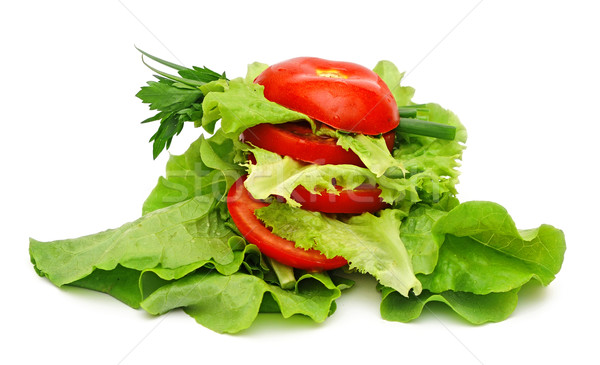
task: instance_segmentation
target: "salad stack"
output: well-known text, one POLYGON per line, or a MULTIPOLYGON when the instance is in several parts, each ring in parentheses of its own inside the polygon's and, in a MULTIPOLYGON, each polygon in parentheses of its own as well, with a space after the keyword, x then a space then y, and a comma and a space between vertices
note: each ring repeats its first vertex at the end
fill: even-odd
POLYGON ((174 70, 167 73, 147 64, 157 75, 136 95, 157 113, 143 122, 158 122, 158 130, 151 139, 155 159, 188 124, 204 129, 183 155, 170 155, 166 170, 144 203, 141 217, 120 227, 83 237, 49 242, 30 240, 30 256, 36 272, 58 286, 69 285, 105 292, 128 305, 158 315, 180 307, 199 323, 217 332, 235 333, 249 327, 260 312, 278 312, 285 318, 302 314, 320 323, 335 312, 337 298, 353 285, 351 271, 376 277, 382 297, 380 308, 383 319, 405 322, 418 318, 428 301, 443 302, 466 321, 476 324, 505 320, 516 307, 519 289, 533 280, 547 286, 560 270, 566 248, 563 232, 549 225, 519 231, 506 210, 494 202, 478 201, 460 203, 457 197, 458 169, 467 138, 466 130, 454 113, 434 103, 413 103, 414 88, 401 85, 403 74, 389 61, 380 61, 372 71, 355 64, 303 57, 270 66, 259 63, 250 64, 246 77, 233 79, 203 67, 186 68, 142 52, 145 57, 174 70))

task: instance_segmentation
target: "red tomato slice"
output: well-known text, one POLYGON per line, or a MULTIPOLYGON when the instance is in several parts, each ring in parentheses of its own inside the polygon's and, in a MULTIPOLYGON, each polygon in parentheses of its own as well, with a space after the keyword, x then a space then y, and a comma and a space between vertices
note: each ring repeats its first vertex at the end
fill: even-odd
POLYGON ((343 190, 339 187, 339 195, 323 192, 319 194, 312 194, 307 189, 302 186, 298 186, 291 194, 292 199, 300 203, 303 209, 327 213, 344 213, 359 214, 365 212, 373 213, 388 207, 389 205, 380 198, 381 190, 371 185, 365 185, 360 186, 353 190, 343 190))
POLYGON ((227 199, 227 206, 230 214, 236 226, 248 242, 256 245, 263 254, 291 267, 312 271, 321 271, 334 269, 346 265, 347 261, 343 258, 338 256, 330 259, 326 258, 323 254, 316 250, 306 250, 295 247, 294 242, 284 239, 274 234, 255 216, 254 211, 268 205, 267 203, 254 199, 243 185, 247 176, 243 176, 236 181, 229 191, 227 199))
POLYGON ((253 81, 264 86, 264 94, 267 99, 320 121, 339 130, 374 135, 387 132, 397 127, 399 123, 399 115, 396 102, 391 92, 385 83, 375 72, 358 64, 307 57, 300 57, 281 62, 270 66, 253 81))
MULTIPOLYGON (((294 159, 302 161, 321 165, 328 164, 349 164, 364 167, 364 165, 358 156, 350 150, 346 151, 340 146, 336 144, 337 140, 332 137, 314 135, 309 125, 303 122, 297 122, 295 123, 287 123, 275 125, 271 124, 259 124, 244 131, 240 137, 242 141, 251 143, 256 146, 278 154, 288 156, 294 159)), ((388 148, 392 152, 395 138, 395 131, 391 131, 382 135, 388 148)))

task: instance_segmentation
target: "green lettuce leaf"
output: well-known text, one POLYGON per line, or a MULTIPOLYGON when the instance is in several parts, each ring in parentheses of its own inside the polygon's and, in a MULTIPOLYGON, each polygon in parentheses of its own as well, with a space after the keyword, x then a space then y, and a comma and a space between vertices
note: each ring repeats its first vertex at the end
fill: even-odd
POLYGON ((108 294, 133 308, 139 308, 143 297, 142 292, 139 285, 141 272, 138 270, 132 269, 117 265, 113 270, 105 270, 97 269, 88 275, 76 281, 66 284, 67 285, 89 289, 108 294))
POLYGON ((417 189, 419 200, 432 204, 439 200, 444 194, 449 193, 453 195, 457 194, 455 187, 458 182, 459 173, 458 169, 466 141, 466 130, 454 113, 435 104, 429 103, 424 107, 428 109, 429 121, 456 126, 456 139, 451 141, 428 137, 409 135, 398 133, 397 138, 397 147, 393 152, 393 156, 407 169, 406 179, 417 189))
POLYGON ((30 239, 30 253, 32 262, 39 275, 46 277, 57 286, 69 285, 86 288, 106 293, 135 308, 139 307, 142 300, 160 287, 190 274, 199 269, 213 269, 224 276, 240 272, 244 272, 262 279, 269 277, 271 282, 275 282, 257 247, 246 243, 244 239, 234 234, 220 212, 206 196, 201 196, 147 214, 135 221, 114 229, 75 239, 42 242, 30 239))
MULTIPOLYGON (((427 112, 425 116, 430 121, 450 125, 456 127, 456 138, 451 141, 427 137, 404 134, 398 131, 393 155, 408 172, 406 176, 412 186, 416 187, 419 199, 428 203, 433 204, 445 194, 449 193, 453 195, 457 194, 455 187, 458 181, 460 162, 467 138, 466 130, 455 114, 434 103, 429 103, 422 106, 427 112)), ((395 98, 398 106, 407 106, 416 104, 412 101, 415 90, 410 87, 402 86, 401 83, 404 73, 400 73, 394 64, 388 61, 379 61, 374 70, 388 86, 395 98)), ((413 197, 412 201, 417 200, 413 197)))
POLYGON ((295 314, 305 315, 317 322, 323 322, 335 309, 335 299, 339 297, 343 288, 347 287, 347 282, 336 285, 326 273, 305 274, 298 279, 294 290, 285 290, 270 284, 255 276, 239 273, 227 276, 214 272, 199 272, 164 286, 155 291, 140 304, 145 310, 153 314, 161 314, 180 307, 202 325, 217 332, 226 333, 236 333, 250 326, 260 311, 272 312, 277 311, 287 318, 295 314))
POLYGON ((166 177, 160 177, 158 183, 143 204, 143 214, 159 209, 202 195, 210 196, 217 200, 222 200, 235 180, 243 174, 244 168, 237 163, 242 160, 242 150, 238 141, 229 139, 222 132, 218 131, 211 138, 207 139, 202 136, 192 143, 185 153, 181 155, 171 155, 166 166, 166 177))
POLYGON ((340 194, 335 185, 340 186, 344 189, 352 190, 362 184, 377 185, 382 192, 380 196, 384 202, 391 203, 400 200, 409 199, 416 196, 416 190, 404 179, 395 179, 384 176, 378 177, 368 169, 352 165, 327 165, 303 164, 287 156, 281 156, 263 149, 253 147, 248 150, 253 153, 257 164, 248 164, 248 176, 244 185, 255 199, 265 199, 272 195, 278 195, 287 199, 287 203, 297 208, 301 205, 290 198, 293 190, 298 186, 302 186, 312 193, 319 193, 323 191, 335 194, 340 194))
POLYGON ((235 235, 224 223, 218 212, 213 209, 213 201, 203 195, 145 215, 135 221, 125 224, 121 227, 78 238, 46 242, 30 239, 30 251, 31 259, 40 275, 45 276, 57 286, 72 283, 89 275, 96 269, 108 271, 115 269, 119 265, 129 269, 140 270, 159 267, 173 269, 196 262, 211 260, 224 266, 234 261, 234 255, 229 244, 229 239, 235 235))
POLYGON ((255 211, 257 217, 273 230, 274 234, 294 242, 296 246, 305 249, 316 249, 329 258, 341 256, 348 260, 350 268, 355 268, 364 273, 369 273, 379 280, 381 284, 394 288, 406 297, 411 289, 418 294, 421 290, 421 284, 416 278, 412 267, 411 258, 400 237, 400 225, 404 212, 393 210, 383 210, 380 217, 367 213, 352 217, 346 222, 331 218, 318 212, 313 212, 291 207, 287 204, 274 202, 268 206, 255 211))
POLYGON ((400 228, 400 236, 407 250, 412 258, 412 263, 415 273, 430 274, 434 269, 438 261, 438 255, 441 242, 438 236, 433 234, 431 230, 433 225, 442 217, 446 215, 446 212, 436 209, 424 204, 419 204, 416 208, 411 210, 408 216, 404 219, 400 228))
POLYGON ((496 322, 508 317, 517 304, 517 292, 527 283, 534 279, 547 286, 560 269, 566 249, 563 232, 547 224, 532 230, 517 230, 513 221, 504 208, 495 203, 475 201, 456 205, 451 201, 446 201, 436 207, 446 209, 440 210, 421 204, 411 211, 401 227, 401 237, 413 259, 413 267, 422 271, 417 276, 425 289, 420 296, 403 297, 389 288, 381 288, 383 296, 381 307, 382 316, 386 319, 405 322, 418 317, 426 303, 436 301, 445 303, 457 313, 472 323, 496 322), (419 249, 421 255, 415 258, 414 249, 419 249), (423 257, 429 259, 423 264, 417 260, 423 257), (431 262, 435 262, 434 269, 430 272, 431 262))
POLYGON ((393 63, 389 61, 384 60, 379 62, 378 62, 373 71, 379 75, 381 79, 385 82, 392 93, 396 101, 398 106, 406 106, 414 104, 411 100, 415 92, 414 88, 400 85, 405 73, 401 73, 393 63))
POLYGON ((377 138, 360 134, 352 135, 336 132, 337 144, 347 150, 352 150, 361 160, 368 169, 378 177, 385 175, 389 177, 404 177, 404 168, 401 162, 392 157, 383 138, 377 138))
POLYGON ((446 304, 456 313, 471 323, 476 324, 481 324, 487 322, 498 322, 507 318, 514 310, 517 304, 517 289, 501 293, 493 293, 485 295, 477 295, 472 293, 448 291, 437 294, 425 290, 418 296, 411 296, 407 298, 394 291, 389 288, 380 288, 382 291, 382 300, 380 308, 382 318, 391 321, 408 322, 418 318, 421 314, 426 304, 430 302, 441 302, 446 304))
POLYGON ((440 249, 438 263, 434 271, 429 275, 418 276, 425 288, 433 292, 440 293, 448 290, 461 291, 479 294, 486 294, 494 292, 505 292, 520 287, 535 278, 544 285, 548 285, 561 268, 566 247, 563 232, 549 225, 543 225, 536 229, 524 230, 517 230, 514 222, 505 209, 496 203, 480 201, 462 203, 437 221, 432 229, 433 234, 439 236, 443 243, 440 249))
POLYGON ((262 63, 258 62, 254 62, 250 64, 249 64, 247 68, 247 73, 245 79, 245 83, 249 84, 253 83, 255 78, 261 73, 269 67, 269 65, 262 63))
POLYGON ((264 96, 264 86, 246 82, 241 77, 230 81, 227 88, 221 92, 211 92, 205 97, 202 105, 203 111, 202 125, 206 131, 213 134, 217 120, 221 119, 221 129, 228 137, 235 138, 246 129, 261 123, 279 124, 294 121, 305 120, 312 124, 314 123, 310 118, 303 114, 288 109, 276 103, 267 100, 264 96))
POLYGON ((173 269, 158 267, 141 270, 131 269, 118 265, 112 270, 95 269, 90 275, 66 285, 74 286, 94 290, 108 294, 134 308, 139 308, 141 301, 157 289, 173 280, 179 279, 203 267, 216 269, 220 274, 229 275, 239 271, 243 271, 261 278, 269 275, 268 268, 264 263, 257 247, 253 245, 246 245, 242 237, 233 237, 228 240, 235 258, 230 263, 225 265, 219 263, 212 259, 196 262, 173 269))

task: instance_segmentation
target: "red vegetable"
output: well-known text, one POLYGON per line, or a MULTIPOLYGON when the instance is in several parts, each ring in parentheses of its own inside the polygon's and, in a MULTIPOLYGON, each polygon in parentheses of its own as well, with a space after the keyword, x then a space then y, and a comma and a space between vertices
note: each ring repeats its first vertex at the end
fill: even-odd
POLYGON ((359 214, 365 212, 376 212, 389 206, 380 198, 381 190, 371 185, 362 185, 353 190, 342 190, 339 188, 339 195, 331 193, 323 192, 319 194, 312 194, 307 189, 302 186, 298 186, 291 194, 292 199, 302 204, 303 209, 328 213, 344 213, 359 214))
MULTIPOLYGON (((349 164, 364 167, 364 165, 358 156, 350 150, 347 151, 340 146, 336 144, 336 138, 324 136, 318 136, 312 133, 310 126, 306 123, 287 123, 278 125, 268 124, 260 124, 250 128, 243 132, 240 137, 242 141, 251 143, 255 146, 302 161, 321 165, 328 164, 349 164)), ((390 152, 393 148, 395 137, 395 131, 391 131, 383 135, 387 146, 390 152)))
MULTIPOLYGON (((394 98, 387 86, 375 72, 354 63, 332 61, 316 58, 303 57, 292 59, 270 66, 253 81, 264 86, 264 95, 269 100, 304 114, 336 130, 371 135, 383 134, 388 149, 393 150, 396 128, 399 123, 399 112, 394 98)), ((235 224, 246 239, 259 247, 262 253, 286 265, 307 270, 327 270, 343 266, 348 262, 339 256, 329 260, 318 251, 297 249, 294 243, 272 234, 254 214, 255 210, 267 204, 253 199, 243 185, 245 177, 238 180, 229 191, 228 208, 235 224)), ((321 164, 350 164, 363 167, 363 163, 354 152, 344 150, 334 137, 314 135, 307 122, 294 122, 277 125, 260 124, 246 130, 240 135, 240 139, 253 145, 306 163, 321 164)), ((365 212, 375 212, 387 207, 380 197, 381 190, 372 185, 364 185, 352 190, 340 190, 339 195, 327 193, 313 194, 300 185, 291 193, 291 198, 300 203, 303 209, 328 213, 359 214, 365 212)), ((253 163, 253 156, 248 156, 253 163)))
POLYGON ((339 130, 370 135, 375 135, 387 132, 397 127, 399 123, 399 115, 395 99, 385 83, 375 72, 357 64, 346 62, 331 61, 319 58, 301 57, 292 59, 270 66, 253 81, 265 87, 264 94, 267 99, 299 112, 339 130))
POLYGON ((330 260, 318 251, 314 250, 306 250, 296 247, 293 242, 282 238, 274 234, 255 216, 254 211, 268 205, 268 204, 253 198, 246 189, 243 184, 247 176, 243 176, 236 181, 230 189, 227 198, 227 206, 230 214, 236 226, 248 242, 256 245, 263 254, 274 259, 283 264, 293 267, 310 271, 319 271, 335 269, 347 264, 347 261, 341 257, 335 257, 330 260))

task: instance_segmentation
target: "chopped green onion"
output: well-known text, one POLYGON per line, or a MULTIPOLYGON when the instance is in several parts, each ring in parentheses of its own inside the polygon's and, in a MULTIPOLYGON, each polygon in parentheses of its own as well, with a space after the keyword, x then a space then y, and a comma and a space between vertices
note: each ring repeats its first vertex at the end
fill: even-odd
POLYGON ((415 108, 408 108, 402 107, 404 108, 398 108, 400 118, 415 118, 417 115, 417 109, 415 108))
POLYGON ((410 118, 401 118, 397 131, 399 132, 431 137, 448 140, 454 140, 456 133, 456 127, 434 122, 410 118))

